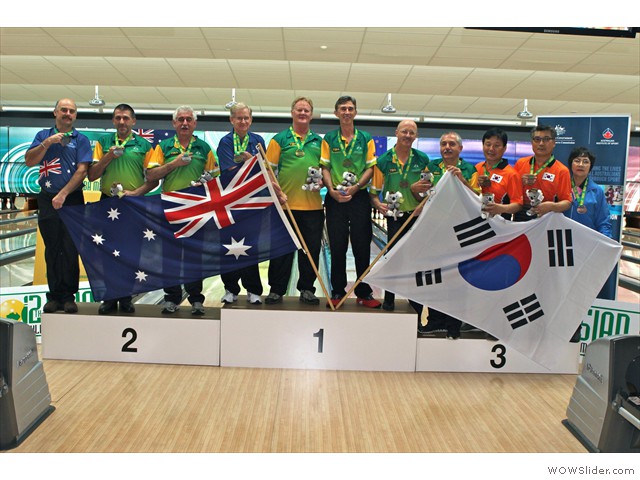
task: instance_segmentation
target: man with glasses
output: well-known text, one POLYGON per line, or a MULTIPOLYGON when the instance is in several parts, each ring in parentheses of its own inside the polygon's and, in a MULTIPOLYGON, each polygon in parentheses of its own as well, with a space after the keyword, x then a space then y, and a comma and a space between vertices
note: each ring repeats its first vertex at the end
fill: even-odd
POLYGON ((539 125, 532 129, 531 134, 533 155, 521 158, 516 163, 514 168, 522 176, 524 208, 513 216, 515 221, 527 221, 550 212, 557 212, 561 213, 570 208, 572 199, 570 173, 567 167, 555 158, 553 152, 555 145, 556 132, 553 127, 546 125, 539 125), (540 204, 534 199, 542 197, 540 204), (532 198, 534 203, 538 205, 532 205, 532 198))
POLYGON ((77 250, 66 227, 57 212, 63 205, 84 205, 82 186, 92 159, 90 141, 86 136, 78 132, 73 126, 77 116, 77 109, 74 99, 59 99, 54 108, 55 127, 39 131, 25 155, 25 164, 29 167, 39 165, 39 178, 40 192, 38 196, 38 226, 44 242, 48 284, 47 301, 43 307, 43 312, 52 313, 62 310, 66 313, 77 313, 78 307, 74 300, 79 288, 79 263, 77 250))
MULTIPOLYGON (((113 185, 120 185, 123 189, 117 194, 121 196, 137 196, 146 194, 158 185, 159 181, 145 182, 145 171, 153 153, 153 147, 149 141, 133 133, 132 129, 136 122, 136 116, 132 107, 127 104, 119 104, 114 109, 112 119, 116 132, 102 137, 96 142, 93 154, 93 162, 89 169, 88 178, 92 182, 100 179, 101 199, 112 197, 116 191, 113 185)), ((135 308, 132 302, 132 295, 120 298, 103 301, 98 310, 99 314, 104 315, 118 310, 118 303, 120 312, 129 313, 135 313, 135 308)))
MULTIPOLYGON (((194 135, 197 122, 197 115, 190 106, 182 106, 177 108, 173 114, 173 123, 176 133, 173 138, 169 138, 159 143, 155 149, 147 171, 147 179, 152 182, 163 179, 162 192, 179 190, 190 187, 192 181, 197 181, 203 173, 208 172, 215 177, 220 173, 216 156, 208 144, 194 135)), ((188 299, 192 306, 191 315, 204 315, 205 311, 203 305, 205 298, 202 293, 203 281, 198 280, 185 284, 185 289, 188 295, 188 299)), ((164 288, 165 293, 162 313, 171 314, 177 311, 182 300, 182 285, 164 288)))

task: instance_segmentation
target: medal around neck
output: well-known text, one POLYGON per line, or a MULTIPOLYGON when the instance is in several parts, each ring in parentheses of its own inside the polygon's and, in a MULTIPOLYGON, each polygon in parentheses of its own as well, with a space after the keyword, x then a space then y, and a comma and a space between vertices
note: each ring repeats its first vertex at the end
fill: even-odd
POLYGON ((122 156, 124 152, 124 148, 122 147, 117 147, 113 150, 113 154, 115 157, 119 157, 122 156))
POLYGON ((188 153, 184 153, 186 154, 183 154, 182 159, 183 162, 187 163, 191 162, 192 158, 188 153))
POLYGON ((587 208, 583 205, 582 205, 577 208, 577 212, 580 214, 583 214, 587 213, 587 208))
POLYGON ((71 141, 71 136, 66 134, 62 137, 61 138, 60 143, 63 147, 68 145, 71 141))

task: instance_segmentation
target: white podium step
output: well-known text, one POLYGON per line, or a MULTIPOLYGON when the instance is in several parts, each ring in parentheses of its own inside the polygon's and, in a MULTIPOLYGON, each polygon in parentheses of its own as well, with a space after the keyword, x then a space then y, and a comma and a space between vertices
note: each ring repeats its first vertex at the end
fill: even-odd
POLYGON ((196 365, 219 366, 220 324, 220 308, 207 308, 207 315, 200 317, 192 316, 189 308, 183 308, 174 314, 164 315, 160 313, 160 307, 156 305, 136 305, 136 312, 132 314, 113 313, 108 315, 97 315, 98 304, 94 303, 78 304, 79 312, 75 314, 56 313, 52 314, 42 313, 42 337, 43 359, 58 359, 196 365))
POLYGON ((273 305, 247 306, 240 302, 223 308, 221 314, 221 366, 271 368, 389 371, 415 371, 417 316, 406 311, 388 312, 357 306, 354 299, 350 299, 337 311, 332 311, 323 304, 319 307, 302 305, 296 297, 285 297, 284 303, 273 305))
POLYGON ((460 339, 452 340, 444 338, 444 334, 435 335, 431 338, 417 338, 416 371, 431 372, 473 372, 496 373, 534 373, 577 374, 579 368, 580 344, 567 342, 566 347, 562 352, 557 352, 561 356, 559 362, 562 366, 554 370, 550 370, 540 365, 523 355, 498 341, 492 341, 463 332, 460 339))

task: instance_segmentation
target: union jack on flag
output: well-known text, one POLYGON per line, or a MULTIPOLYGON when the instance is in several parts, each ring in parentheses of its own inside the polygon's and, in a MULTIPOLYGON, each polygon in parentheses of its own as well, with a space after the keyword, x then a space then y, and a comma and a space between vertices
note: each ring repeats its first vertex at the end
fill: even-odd
POLYGON ((151 143, 155 142, 154 141, 154 129, 139 129, 134 132, 151 143))
POLYGON ((43 160, 43 162, 39 168, 39 180, 43 177, 47 177, 51 174, 62 174, 61 169, 60 158, 56 158, 50 161, 43 160))
POLYGON ((187 224, 174 233, 175 238, 190 237, 212 219, 218 228, 225 228, 235 223, 234 211, 263 209, 273 204, 273 197, 255 195, 267 187, 267 180, 261 168, 257 155, 250 160, 245 162, 236 170, 232 170, 233 176, 228 180, 225 175, 213 179, 203 185, 201 190, 195 191, 179 191, 162 193, 162 200, 178 204, 179 206, 164 209, 167 221, 171 224, 187 224))

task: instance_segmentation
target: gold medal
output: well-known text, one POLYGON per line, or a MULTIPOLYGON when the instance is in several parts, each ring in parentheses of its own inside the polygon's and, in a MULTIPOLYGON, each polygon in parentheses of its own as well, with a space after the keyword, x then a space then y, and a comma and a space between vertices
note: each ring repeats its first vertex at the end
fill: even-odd
POLYGON ((305 152, 301 149, 297 149, 295 152, 295 156, 298 157, 303 157, 305 156, 305 152))

